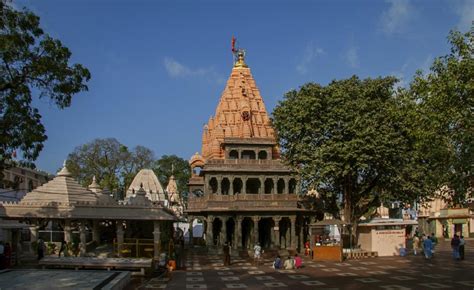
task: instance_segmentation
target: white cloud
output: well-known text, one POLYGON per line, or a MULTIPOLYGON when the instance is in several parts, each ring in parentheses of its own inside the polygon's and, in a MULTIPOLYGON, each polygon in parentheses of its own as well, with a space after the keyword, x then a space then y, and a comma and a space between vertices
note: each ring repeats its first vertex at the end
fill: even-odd
POLYGON ((409 2, 409 0, 387 0, 385 1, 390 4, 390 8, 382 13, 381 18, 382 29, 386 34, 390 34, 403 32, 407 25, 414 15, 414 8, 409 2))
POLYGON ((359 66, 359 61, 358 48, 354 46, 352 46, 346 51, 345 58, 347 62, 351 67, 356 68, 359 66))
POLYGON ((458 28, 461 32, 465 32, 469 30, 473 25, 474 17, 474 1, 472 0, 463 0, 465 1, 456 2, 456 5, 454 6, 455 12, 459 15, 460 19, 459 18, 458 28))
POLYGON ((196 77, 203 77, 211 81, 219 83, 223 83, 225 80, 212 68, 199 68, 193 69, 181 63, 170 57, 166 57, 164 60, 164 65, 167 72, 170 76, 175 78, 196 77))
POLYGON ((305 75, 308 71, 308 66, 318 57, 325 54, 325 52, 322 48, 318 47, 312 43, 311 43, 306 46, 306 47, 305 51, 300 63, 296 66, 296 70, 300 73, 305 75))

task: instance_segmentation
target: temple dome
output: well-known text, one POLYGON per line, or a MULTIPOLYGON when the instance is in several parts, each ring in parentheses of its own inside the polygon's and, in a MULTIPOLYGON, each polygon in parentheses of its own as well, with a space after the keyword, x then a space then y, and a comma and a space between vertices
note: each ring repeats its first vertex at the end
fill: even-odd
POLYGON ((166 200, 163 188, 157 177, 154 172, 150 169, 141 169, 137 174, 133 180, 126 193, 126 198, 133 196, 141 189, 146 192, 146 197, 153 201, 164 201, 166 200))

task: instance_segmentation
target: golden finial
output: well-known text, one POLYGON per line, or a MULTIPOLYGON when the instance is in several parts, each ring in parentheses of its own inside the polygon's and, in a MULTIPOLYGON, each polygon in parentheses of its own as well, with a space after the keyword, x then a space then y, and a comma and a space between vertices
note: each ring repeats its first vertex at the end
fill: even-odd
POLYGON ((236 40, 234 36, 232 38, 232 52, 234 56, 234 67, 247 67, 246 63, 245 62, 245 50, 240 48, 235 48, 236 40))

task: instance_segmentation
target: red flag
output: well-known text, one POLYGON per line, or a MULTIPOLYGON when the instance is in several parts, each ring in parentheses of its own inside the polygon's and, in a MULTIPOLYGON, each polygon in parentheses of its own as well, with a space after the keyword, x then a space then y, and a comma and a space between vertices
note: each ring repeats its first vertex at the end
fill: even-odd
POLYGON ((236 50, 235 51, 235 46, 236 40, 234 36, 232 36, 232 50, 233 54, 236 50))

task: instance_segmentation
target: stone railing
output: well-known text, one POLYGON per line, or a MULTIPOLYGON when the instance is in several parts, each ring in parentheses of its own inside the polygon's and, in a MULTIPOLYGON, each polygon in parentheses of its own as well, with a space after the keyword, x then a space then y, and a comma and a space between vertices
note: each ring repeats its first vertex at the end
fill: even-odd
POLYGON ((214 194, 201 197, 193 197, 189 199, 188 206, 188 210, 209 209, 242 209, 265 208, 296 208, 298 199, 297 194, 248 194, 226 195, 219 195, 214 194))
POLYGON ((265 165, 283 165, 283 163, 279 160, 258 159, 211 159, 206 162, 206 164, 213 165, 223 164, 226 165, 248 164, 265 165))

